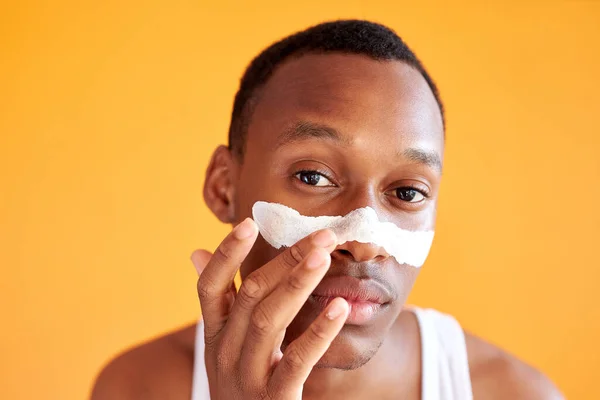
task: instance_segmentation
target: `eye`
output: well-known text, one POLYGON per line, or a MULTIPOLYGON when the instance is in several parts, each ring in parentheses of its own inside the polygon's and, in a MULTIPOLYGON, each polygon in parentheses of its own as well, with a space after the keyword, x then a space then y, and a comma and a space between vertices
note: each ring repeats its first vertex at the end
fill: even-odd
POLYGON ((295 175, 299 180, 308 185, 322 187, 335 186, 329 179, 322 174, 316 171, 301 171, 295 174, 295 175))
POLYGON ((426 198, 426 195, 419 190, 414 188, 408 187, 403 187, 401 188, 397 188, 395 191, 396 196, 401 200, 407 202, 414 203, 418 203, 422 201, 426 198))

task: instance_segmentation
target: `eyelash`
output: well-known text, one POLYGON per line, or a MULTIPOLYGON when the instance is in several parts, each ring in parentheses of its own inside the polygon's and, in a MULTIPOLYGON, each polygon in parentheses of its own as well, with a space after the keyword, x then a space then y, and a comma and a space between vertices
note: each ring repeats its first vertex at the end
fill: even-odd
MULTIPOLYGON (((325 172, 320 170, 310 169, 301 169, 293 173, 293 177, 296 178, 297 175, 302 173, 313 174, 317 174, 321 175, 327 179, 335 185, 334 180, 325 172)), ((429 199, 431 195, 430 192, 414 185, 409 185, 405 186, 400 186, 391 190, 395 191, 401 189, 405 189, 417 191, 427 199, 429 199)))
POLYGON ((405 189, 417 191, 427 199, 430 198, 430 192, 419 187, 418 187, 410 185, 406 186, 401 186, 394 189, 393 190, 405 189))
POLYGON ((293 173, 293 177, 295 177, 299 174, 303 173, 310 174, 318 174, 329 180, 329 181, 335 185, 335 181, 325 172, 320 170, 308 169, 301 169, 293 173))

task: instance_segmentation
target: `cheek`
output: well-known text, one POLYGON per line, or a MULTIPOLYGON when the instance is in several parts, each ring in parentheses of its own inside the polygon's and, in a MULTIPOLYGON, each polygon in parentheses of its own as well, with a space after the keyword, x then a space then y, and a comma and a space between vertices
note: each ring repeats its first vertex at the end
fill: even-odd
POLYGON ((426 231, 435 230, 436 210, 437 204, 434 202, 430 202, 427 206, 420 210, 415 212, 405 214, 398 217, 394 221, 396 225, 404 229, 416 231, 426 231))
POLYGON ((405 304, 408 297, 413 287, 417 277, 421 269, 406 265, 403 265, 398 268, 400 268, 400 272, 397 277, 398 279, 398 301, 402 306, 405 304))
POLYGON ((293 204, 294 199, 285 185, 285 180, 280 177, 275 177, 264 174, 256 173, 257 174, 245 173, 249 176, 241 176, 236 185, 235 198, 235 203, 236 219, 240 221, 247 217, 252 217, 252 208, 255 202, 259 201, 263 201, 284 204, 293 204))
POLYGON ((283 249, 276 249, 271 246, 259 235, 256 242, 248 256, 247 256, 240 269, 242 279, 245 279, 249 274, 265 265, 283 251, 283 249))

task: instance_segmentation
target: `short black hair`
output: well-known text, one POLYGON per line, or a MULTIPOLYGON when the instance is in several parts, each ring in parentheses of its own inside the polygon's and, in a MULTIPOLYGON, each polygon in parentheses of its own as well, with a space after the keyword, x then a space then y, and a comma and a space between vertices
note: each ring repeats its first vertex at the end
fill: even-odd
POLYGON ((229 132, 229 148, 236 155, 242 158, 244 153, 247 131, 256 100, 258 90, 264 85, 281 63, 292 56, 296 57, 309 53, 326 53, 335 52, 339 53, 365 55, 375 60, 398 60, 406 63, 419 71, 422 75, 431 89, 440 109, 443 121, 445 120, 443 104, 436 85, 414 53, 392 29, 380 24, 363 20, 339 20, 320 24, 294 34, 274 43, 253 59, 242 77, 239 89, 235 97, 229 132))

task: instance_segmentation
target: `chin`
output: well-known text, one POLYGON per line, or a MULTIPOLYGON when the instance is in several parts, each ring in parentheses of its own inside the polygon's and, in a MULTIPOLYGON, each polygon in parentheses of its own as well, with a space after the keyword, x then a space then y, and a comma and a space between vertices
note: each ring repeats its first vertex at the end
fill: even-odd
MULTIPOLYGON (((380 348, 383 342, 383 335, 377 335, 375 332, 365 335, 364 328, 350 325, 345 325, 323 356, 314 367, 316 369, 328 369, 353 370, 361 367, 370 361, 380 348)), ((282 347, 282 351, 297 336, 288 331, 282 347)))
POLYGON ((315 366, 315 368, 330 368, 344 370, 352 370, 357 369, 368 363, 375 355, 383 343, 383 338, 380 339, 372 336, 366 338, 361 335, 356 336, 355 327, 346 325, 334 340, 329 348, 323 356, 315 366))

